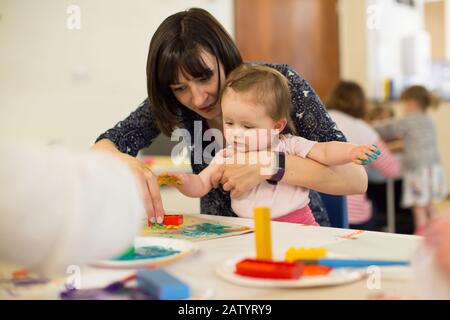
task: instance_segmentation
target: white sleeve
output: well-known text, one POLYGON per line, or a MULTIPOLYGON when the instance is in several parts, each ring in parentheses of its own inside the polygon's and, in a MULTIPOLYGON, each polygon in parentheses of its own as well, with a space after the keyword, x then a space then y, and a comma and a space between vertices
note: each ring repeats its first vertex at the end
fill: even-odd
POLYGON ((65 273, 68 265, 81 265, 96 259, 109 258, 118 254, 131 244, 143 220, 144 212, 139 189, 133 174, 127 166, 112 156, 101 152, 93 152, 77 155, 60 148, 23 144, 1 143, 0 151, 0 260, 19 264, 48 274, 65 273))

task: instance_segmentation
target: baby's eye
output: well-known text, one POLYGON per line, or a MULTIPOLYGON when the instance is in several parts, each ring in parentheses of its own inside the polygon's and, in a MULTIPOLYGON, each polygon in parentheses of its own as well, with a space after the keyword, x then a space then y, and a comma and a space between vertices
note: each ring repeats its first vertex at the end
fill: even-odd
POLYGON ((244 128, 247 129, 253 129, 254 127, 253 126, 249 126, 245 125, 244 128))

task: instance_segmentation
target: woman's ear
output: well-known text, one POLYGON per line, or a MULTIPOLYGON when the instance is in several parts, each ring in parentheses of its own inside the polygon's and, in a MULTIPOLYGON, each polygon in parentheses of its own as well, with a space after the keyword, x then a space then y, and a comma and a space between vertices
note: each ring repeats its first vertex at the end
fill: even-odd
POLYGON ((279 131, 280 134, 283 131, 287 124, 287 119, 285 118, 283 118, 277 121, 276 122, 274 126, 274 129, 279 131))

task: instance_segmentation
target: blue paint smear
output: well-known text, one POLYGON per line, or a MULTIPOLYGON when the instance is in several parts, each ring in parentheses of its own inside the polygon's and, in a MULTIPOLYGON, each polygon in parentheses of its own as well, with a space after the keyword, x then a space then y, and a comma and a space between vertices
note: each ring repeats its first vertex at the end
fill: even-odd
POLYGON ((213 235, 220 235, 228 233, 232 231, 233 230, 225 230, 228 228, 232 228, 231 226, 227 226, 209 223, 201 223, 203 224, 198 224, 184 227, 182 230, 182 234, 186 236, 195 237, 199 237, 213 235))
POLYGON ((133 250, 129 250, 124 254, 112 260, 119 261, 127 261, 147 259, 151 259, 169 256, 176 254, 180 252, 179 250, 173 250, 175 249, 159 246, 148 246, 144 247, 139 247, 133 250))

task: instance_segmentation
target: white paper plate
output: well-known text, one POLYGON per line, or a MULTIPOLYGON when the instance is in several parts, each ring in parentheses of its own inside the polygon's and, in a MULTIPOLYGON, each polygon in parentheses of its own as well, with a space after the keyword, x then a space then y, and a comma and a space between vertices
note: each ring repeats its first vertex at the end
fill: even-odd
POLYGON ((147 267, 151 264, 156 264, 174 261, 174 262, 181 258, 194 253, 198 250, 197 246, 192 242, 184 240, 166 238, 156 237, 135 237, 134 244, 135 248, 150 246, 158 246, 167 247, 181 252, 168 256, 156 258, 123 261, 111 260, 102 260, 96 261, 90 264, 96 267, 129 269, 136 268, 142 268, 147 267))
POLYGON ((329 274, 322 276, 303 276, 298 279, 293 280, 281 279, 265 279, 242 276, 235 273, 235 266, 240 260, 250 256, 240 255, 224 261, 216 270, 216 273, 222 278, 230 282, 235 284, 249 287, 270 288, 302 288, 340 285, 356 281, 362 278, 365 274, 365 269, 341 268, 332 269, 329 274))

